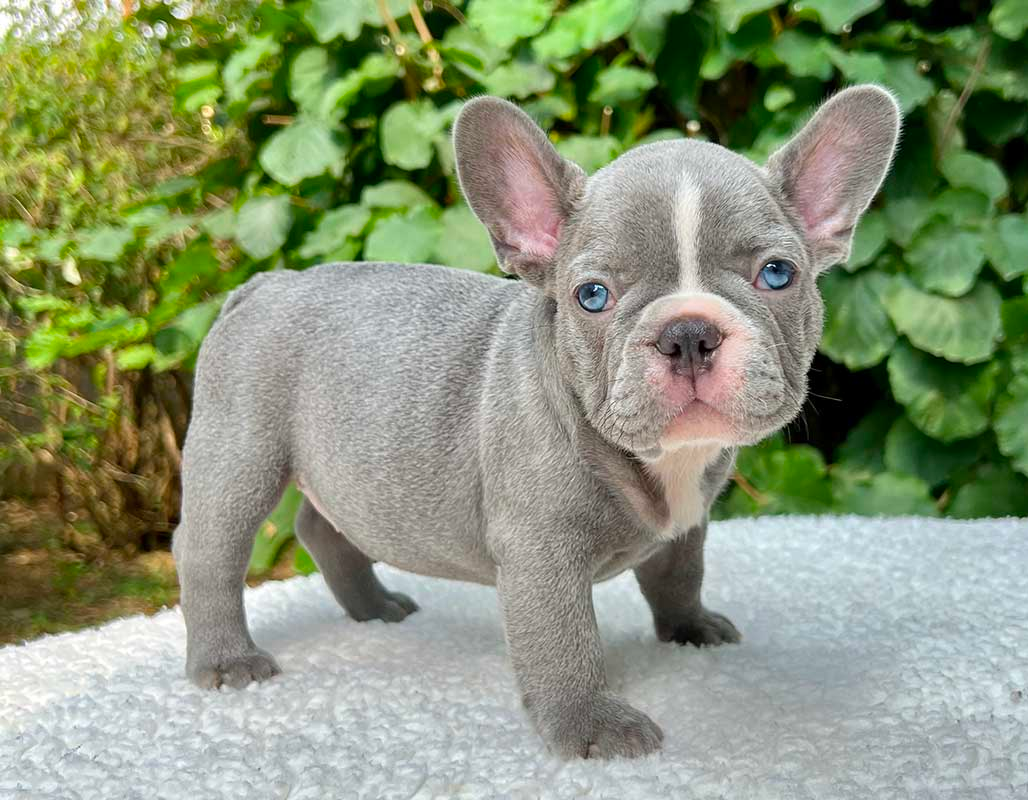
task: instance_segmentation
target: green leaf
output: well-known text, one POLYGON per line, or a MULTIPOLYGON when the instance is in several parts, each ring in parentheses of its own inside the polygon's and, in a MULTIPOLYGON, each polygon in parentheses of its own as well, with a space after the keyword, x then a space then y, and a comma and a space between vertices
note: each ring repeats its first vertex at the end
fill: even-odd
POLYGON ((586 172, 590 174, 609 163, 621 153, 620 143, 614 138, 610 136, 585 136, 573 135, 563 139, 556 143, 556 148, 560 154, 582 167, 586 172))
POLYGON ((969 151, 955 151, 945 155, 940 164, 940 170, 949 183, 954 186, 974 189, 984 194, 994 202, 1005 196, 1008 191, 1008 184, 1001 168, 992 160, 969 151))
POLYGON ((434 138, 443 131, 445 124, 441 114, 429 100, 399 102, 393 105, 386 111, 381 120, 381 147, 384 160, 388 163, 409 170, 427 167, 431 162, 435 151, 433 144, 434 138))
POLYGON ((854 235, 850 256, 848 260, 843 266, 848 272, 853 272, 873 262, 886 245, 888 237, 888 227, 884 213, 876 209, 866 213, 860 221, 854 235))
POLYGON ((127 247, 135 238, 135 232, 129 227, 101 226, 80 232, 77 251, 80 258, 106 262, 114 262, 119 259, 127 247))
POLYGON ((790 87, 783 84, 772 84, 765 93, 763 102, 765 108, 773 113, 779 111, 792 103, 796 98, 794 90, 790 87))
POLYGON ((899 409, 890 403, 881 403, 862 417, 858 423, 851 429, 845 440, 837 450, 835 459, 851 471, 862 471, 871 473, 884 471, 885 467, 883 456, 882 443, 900 413, 899 409))
POLYGON ((89 326, 89 329, 68 339, 61 351, 61 356, 72 357, 94 352, 110 346, 117 346, 137 341, 147 336, 149 327, 144 319, 131 316, 122 309, 109 316, 89 326))
POLYGON ((589 51, 626 33, 634 21, 638 10, 638 0, 586 0, 568 9, 557 17, 546 32, 534 39, 533 49, 537 56, 545 60, 568 58, 584 51, 589 51))
POLYGON ((428 262, 434 254, 442 232, 442 226, 433 208, 421 207, 403 214, 394 214, 378 221, 372 229, 365 242, 364 255, 365 260, 410 263, 421 263, 428 262))
POLYGON ((900 341, 893 350, 888 362, 888 373, 895 398, 906 407, 910 420, 926 434, 945 443, 978 435, 988 428, 990 403, 995 393, 999 364, 994 361, 974 366, 960 366, 929 356, 900 341))
POLYGON ((293 220, 293 214, 289 198, 285 195, 255 197, 246 202, 239 211, 237 217, 236 238, 242 250, 254 259, 260 260, 269 257, 280 249, 286 242, 293 220))
POLYGON ((837 474, 833 473, 836 502, 835 511, 866 516, 935 516, 939 513, 926 483, 916 476, 889 472, 876 474, 872 476, 854 475, 841 471, 837 474))
POLYGON ((306 549, 301 546, 297 546, 294 555, 294 563, 293 565, 295 572, 301 575, 311 575, 318 571, 317 565, 306 549))
POLYGON ((840 33, 853 22, 881 6, 883 0, 801 0, 793 6, 797 12, 811 10, 815 12, 826 30, 833 33, 840 33))
POLYGON ((884 84, 893 91, 897 98, 905 115, 930 100, 936 92, 936 88, 933 82, 918 70, 918 60, 912 57, 891 57, 886 60, 886 70, 884 78, 884 84))
MULTIPOLYGON (((359 37, 364 26, 381 27, 385 24, 376 0, 311 0, 303 15, 303 19, 314 34, 317 41, 324 44, 340 36, 350 42, 359 37)), ((401 19, 409 14, 409 3, 405 0, 387 0, 387 7, 393 19, 401 19)))
POLYGON ((41 370, 47 368, 60 357, 62 350, 70 338, 67 333, 49 328, 37 328, 30 333, 25 344, 24 355, 26 363, 32 369, 41 370))
POLYGON ((985 260, 984 237, 980 232, 957 229, 950 221, 935 220, 921 230, 905 254, 911 268, 911 272, 918 284, 927 290, 940 292, 952 296, 959 296, 967 292, 974 284, 985 260))
POLYGON ((552 71, 543 65, 529 62, 516 61, 498 67, 483 78, 483 84, 490 94, 503 97, 515 97, 521 99, 550 91, 555 86, 556 76, 552 71))
POLYGON ((772 8, 780 4, 775 0, 723 0, 715 5, 723 27, 730 33, 737 31, 743 22, 754 15, 772 8))
POLYGON ((210 242, 205 240, 199 240, 193 242, 176 256, 174 260, 165 269, 159 283, 162 294, 182 290, 193 283, 205 281, 218 273, 220 265, 218 258, 210 242))
POLYGON ((897 329, 908 337, 918 348, 951 361, 970 364, 983 361, 991 357, 1002 334, 1001 297, 995 286, 987 281, 978 282, 970 292, 961 298, 950 298, 922 292, 902 276, 897 276, 888 287, 884 297, 884 304, 897 329))
POLYGON ((344 160, 345 152, 337 141, 334 131, 324 122, 313 118, 301 116, 289 125, 272 135, 263 146, 259 155, 259 161, 263 169, 276 181, 287 186, 294 186, 304 179, 320 175, 330 170, 338 171, 344 160))
POLYGON ((226 240, 235 238, 236 224, 236 211, 230 206, 226 206, 204 216, 200 221, 200 227, 214 239, 219 240, 226 240))
POLYGON ((826 308, 826 323, 820 349, 835 362, 844 364, 851 370, 865 369, 878 363, 890 352, 897 339, 897 335, 882 303, 890 282, 887 276, 875 271, 866 271, 851 275, 838 271, 833 271, 824 275, 819 282, 826 308))
POLYGON ((737 469, 760 495, 758 502, 747 498, 751 513, 783 514, 790 513, 825 513, 832 505, 831 487, 826 477, 826 467, 821 454, 814 448, 807 445, 795 445, 784 449, 777 437, 755 447, 745 448, 740 452, 737 462, 737 469))
POLYGON ((293 484, 289 484, 277 506, 262 524, 255 540, 249 563, 249 574, 261 575, 271 570, 275 565, 283 548, 295 537, 295 518, 304 499, 303 495, 293 484))
POLYGON ((1024 474, 1028 476, 1028 374, 1017 374, 997 401, 994 427, 1001 452, 1011 458, 1013 466, 1024 474))
POLYGON ((989 22, 995 32, 1009 40, 1020 40, 1028 27, 1028 0, 998 0, 989 14, 989 22))
POLYGON ((790 73, 797 77, 813 77, 823 81, 828 80, 834 72, 832 63, 827 55, 832 46, 826 40, 808 35, 793 29, 786 29, 777 36, 771 47, 772 54, 789 69, 790 73))
POLYGON ((131 345, 118 351, 115 356, 115 362, 119 370, 139 370, 144 368, 152 362, 156 353, 155 348, 149 344, 138 344, 131 345))
POLYGON ((992 205, 988 198, 978 191, 964 188, 951 188, 944 189, 932 202, 931 206, 933 215, 948 217, 953 223, 962 227, 976 227, 986 223, 992 213, 992 205))
POLYGON ((891 200, 884 206, 883 211, 888 226, 890 239, 904 248, 909 247, 914 237, 921 229, 933 213, 932 202, 927 198, 916 196, 909 196, 891 200))
POLYGON ((629 31, 628 37, 630 46, 648 63, 653 65, 664 46, 669 16, 686 12, 692 5, 692 0, 641 0, 638 14, 635 21, 629 31))
POLYGON ((737 31, 715 37, 715 46, 708 48, 703 58, 700 73, 704 80, 716 80, 724 76, 734 63, 753 60, 754 54, 769 46, 774 36, 774 29, 771 19, 765 15, 750 19, 741 25, 737 31))
POLYGON ((375 185, 366 187, 361 193, 361 204, 370 208, 410 209, 425 205, 434 205, 434 201, 420 188, 411 182, 402 180, 388 180, 375 185))
POLYGON ((884 58, 877 53, 860 51, 845 51, 837 49, 830 49, 828 54, 831 61, 850 82, 857 83, 869 82, 884 83, 888 72, 888 67, 884 58))
POLYGON ((225 295, 219 295, 186 309, 169 324, 154 334, 153 341, 155 352, 153 359, 153 365, 159 372, 177 367, 195 355, 218 315, 225 299, 225 295))
POLYGON ((924 434, 905 417, 901 417, 890 429, 885 440, 885 463, 890 471, 917 476, 929 486, 934 487, 945 483, 952 474, 973 464, 979 455, 979 443, 974 440, 966 440, 948 444, 944 444, 924 434))
POLYGON ((442 231, 437 243, 434 260, 445 265, 480 271, 489 270, 496 262, 491 240, 488 232, 466 205, 462 204, 445 209, 442 214, 442 231))
POLYGON ((370 209, 364 206, 354 204, 341 206, 326 212, 313 230, 306 235, 299 250, 299 255, 303 258, 311 258, 332 253, 345 245, 348 239, 358 237, 362 234, 372 215, 370 209))
POLYGON ((1020 275, 1028 274, 1028 218, 1022 215, 1009 214, 998 217, 993 228, 987 232, 985 240, 985 252, 994 270, 1005 280, 1011 280, 1020 275))
POLYGON ((592 90, 589 95, 589 101, 597 104, 614 106, 638 99, 643 96, 657 84, 657 79, 652 73, 636 67, 624 66, 610 66, 599 72, 592 90))
POLYGON ((345 109, 357 100, 362 92, 369 96, 384 92, 394 81, 403 75, 403 66, 397 57, 390 52, 371 54, 365 57, 358 68, 345 73, 342 77, 327 86, 317 105, 317 114, 330 119, 335 111, 345 109))
POLYGON ((257 67, 281 52, 281 44, 271 33, 250 38, 242 48, 233 53, 226 61, 222 71, 222 76, 229 103, 236 103, 245 99, 251 86, 263 78, 270 77, 270 73, 257 67))
POLYGON ((335 66, 325 48, 311 46, 303 49, 291 60, 289 75, 289 95, 295 101, 302 112, 310 116, 318 116, 322 109, 322 101, 326 90, 335 77, 335 66))
POLYGON ((976 519, 986 517, 1021 517, 1028 516, 1028 480, 1011 469, 1007 465, 986 464, 977 470, 972 480, 960 487, 955 493, 952 502, 946 511, 947 516, 964 519, 976 519))
POLYGON ((508 48, 520 39, 533 36, 541 31, 549 20, 555 4, 553 0, 475 0, 468 10, 467 21, 471 26, 480 30, 486 38, 497 46, 508 48))
POLYGON ((36 315, 50 311, 66 311, 73 308, 73 304, 69 301, 51 294, 41 294, 37 295, 29 295, 15 299, 15 304, 20 311, 30 319, 34 319, 36 315))

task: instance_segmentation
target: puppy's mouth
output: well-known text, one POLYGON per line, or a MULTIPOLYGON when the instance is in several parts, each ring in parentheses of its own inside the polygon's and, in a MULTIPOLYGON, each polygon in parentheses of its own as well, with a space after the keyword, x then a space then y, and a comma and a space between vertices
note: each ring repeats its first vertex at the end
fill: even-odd
POLYGON ((663 429, 660 438, 660 444, 665 448, 678 446, 689 443, 714 443, 731 444, 738 440, 738 429, 729 416, 697 397, 677 410, 663 429))

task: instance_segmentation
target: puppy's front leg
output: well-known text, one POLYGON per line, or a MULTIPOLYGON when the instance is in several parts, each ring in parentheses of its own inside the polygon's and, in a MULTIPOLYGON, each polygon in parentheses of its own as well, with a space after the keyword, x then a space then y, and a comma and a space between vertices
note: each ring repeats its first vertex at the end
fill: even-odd
POLYGON ((704 522, 666 545, 637 568, 635 572, 643 594, 652 610, 657 637, 662 641, 674 641, 681 644, 690 643, 697 646, 739 642, 742 637, 730 620, 723 615, 706 609, 701 603, 701 588, 704 575, 704 547, 707 526, 704 522))
POLYGON ((658 750, 663 737, 660 728, 647 716, 607 690, 601 646, 592 604, 592 578, 587 559, 577 560, 546 546, 539 549, 525 547, 525 539, 520 539, 514 549, 507 549, 497 577, 508 646, 525 709, 548 746, 563 758, 587 758, 636 757, 658 750))

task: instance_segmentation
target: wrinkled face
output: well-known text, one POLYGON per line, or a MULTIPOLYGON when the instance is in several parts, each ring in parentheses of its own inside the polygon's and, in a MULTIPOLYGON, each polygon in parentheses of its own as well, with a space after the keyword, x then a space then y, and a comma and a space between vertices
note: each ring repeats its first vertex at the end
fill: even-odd
POLYGON ((806 374, 821 334, 822 306, 816 287, 816 270, 802 232, 765 175, 750 162, 716 145, 676 140, 650 145, 630 152, 589 179, 578 207, 568 219, 558 254, 551 293, 556 299, 559 355, 593 425, 613 443, 637 453, 674 449, 687 442, 753 443, 792 420, 805 398, 806 374))
POLYGON ((632 150, 590 178, 556 152, 543 132, 516 106, 490 97, 467 102, 453 128, 458 174, 468 202, 490 233, 501 266, 539 288, 555 301, 556 355, 591 424, 612 443, 649 459, 690 444, 749 444, 790 422, 805 400, 807 371, 820 338, 823 310, 815 282, 819 272, 847 257, 855 225, 881 184, 895 149, 899 126, 899 109, 889 93, 871 85, 845 89, 823 105, 810 122, 762 168, 716 145, 684 140, 657 143, 632 150))

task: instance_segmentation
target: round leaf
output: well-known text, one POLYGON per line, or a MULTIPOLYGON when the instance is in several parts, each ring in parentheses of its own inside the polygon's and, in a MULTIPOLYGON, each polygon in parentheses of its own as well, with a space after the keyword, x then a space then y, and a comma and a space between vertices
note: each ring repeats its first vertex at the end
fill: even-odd
POLYGON ((985 239, 985 251, 994 270, 1005 280, 1011 280, 1016 277, 1028 273, 1028 217, 1012 214, 1008 214, 997 218, 993 229, 988 232, 985 239))
MULTIPOLYGON (((378 0, 312 0, 303 13, 304 20, 320 43, 326 43, 340 36, 349 41, 357 39, 364 25, 379 26, 384 25, 378 5, 378 0)), ((388 10, 394 19, 403 17, 409 14, 409 3, 405 0, 385 0, 388 10)))
POLYGON ((346 245, 348 238, 360 236, 371 217, 371 211, 366 207, 354 204, 342 206, 331 210, 323 215, 314 229, 306 235, 299 250, 299 255, 303 258, 310 258, 335 252, 346 245))
POLYGON ((632 48, 639 53, 643 60, 650 64, 654 63, 663 48, 666 37, 669 16, 686 12, 692 5, 692 0, 641 0, 639 13, 629 32, 629 42, 632 48))
POLYGON ((923 432, 943 442, 949 442, 978 435, 988 428, 990 403, 995 392, 999 366, 996 361, 974 366, 958 366, 922 353, 902 341, 897 343, 888 361, 888 372, 893 393, 897 400, 906 407, 909 418, 923 432))
POLYGON ((966 440, 949 444, 944 444, 922 433, 905 417, 901 417, 890 429, 885 440, 885 463, 890 471, 916 476, 932 487, 945 483, 953 473, 974 463, 979 453, 979 443, 973 440, 966 440))
POLYGON ((950 298, 922 292, 903 277, 896 277, 884 295, 884 303, 896 328, 907 336, 918 348, 951 361, 970 364, 989 359, 1002 335, 1001 297, 997 289, 989 282, 979 282, 971 292, 961 298, 950 298))
POLYGON ((774 57, 784 64, 794 77, 813 77, 823 81, 828 80, 834 72, 832 64, 826 53, 831 44, 823 39, 805 34, 793 29, 786 29, 777 36, 771 48, 774 57))
POLYGON ((883 5, 881 0, 802 0, 793 6, 797 12, 811 10, 815 11, 825 29, 833 33, 841 32, 854 21, 883 5))
POLYGON ((135 234, 132 229, 124 227, 103 226, 81 232, 78 244, 78 255, 82 258, 105 262, 115 262, 120 258, 125 249, 135 238, 135 234))
POLYGON ((1028 3, 1023 0, 1000 0, 993 7, 989 15, 989 22, 995 32, 1004 37, 1011 40, 1020 40, 1028 26, 1028 3))
POLYGON ((326 123, 312 118, 301 117, 285 128, 272 135, 265 144, 259 155, 260 164, 273 179, 287 186, 293 186, 306 178, 318 176, 331 169, 337 169, 344 159, 344 151, 336 141, 333 131, 326 123))
POLYGON ((483 78, 483 83, 490 93, 497 96, 506 97, 526 98, 532 95, 547 92, 555 85, 556 77, 552 71, 543 65, 533 63, 516 61, 500 66, 483 78))
POLYGON ((972 288, 985 260, 984 237, 980 232, 958 229, 950 221, 934 220, 920 231, 906 253, 913 277, 922 288, 953 296, 960 296, 972 288))
POLYGON ((259 260, 270 256, 280 249, 286 240, 293 221, 293 215, 288 195, 256 197, 246 202, 238 212, 236 228, 236 238, 242 250, 253 258, 259 260))
POLYGON ((886 245, 888 237, 888 229, 886 220, 882 211, 874 210, 866 213, 861 220, 855 232, 849 259, 844 265, 845 270, 852 272, 872 262, 886 245))
POLYGON ((541 58, 547 60, 567 58, 583 51, 591 50, 626 33, 635 19, 638 9, 638 0, 584 0, 558 16, 547 31, 533 41, 534 52, 541 58))
POLYGON ((1000 450, 1012 459, 1014 467, 1028 476, 1028 374, 1018 374, 997 401, 994 426, 1000 450))
POLYGON ((947 516, 964 519, 975 519, 985 517, 1021 517, 1028 516, 1028 480, 1005 465, 986 464, 977 470, 972 480, 962 486, 955 492, 952 503, 946 510, 947 516))
POLYGON ((946 155, 940 164, 940 168, 947 181, 953 186, 975 189, 988 197, 994 202, 1006 195, 1008 190, 1008 183, 1002 170, 994 161, 972 152, 962 151, 955 151, 946 155))
POLYGON ((465 204, 447 208, 442 215, 442 232, 436 246, 435 259, 441 264, 480 271, 489 270, 495 263, 495 256, 490 237, 485 228, 465 204))
POLYGON ((927 484, 917 476, 887 472, 869 476, 853 476, 844 472, 837 476, 833 474, 835 486, 836 510, 866 516, 899 516, 904 515, 937 516, 938 512, 927 484))
POLYGON ((819 283, 826 307, 826 322, 820 349, 834 361, 845 364, 851 370, 864 369, 880 362, 891 350, 897 337, 881 300, 889 286, 889 278, 879 272, 867 271, 851 275, 834 270, 825 275, 819 283))
POLYGON ((365 188, 361 195, 361 204, 369 208, 381 208, 410 209, 425 205, 433 205, 433 200, 420 188, 411 182, 402 180, 389 180, 365 188))
POLYGON ((596 82, 589 95, 590 102, 614 106, 640 98, 657 84, 657 79, 652 73, 636 67, 622 66, 611 66, 600 71, 596 78, 596 82))
POLYGON ((533 36, 541 31, 549 20, 554 6, 553 0, 474 0, 468 11, 468 23, 482 32, 489 41, 501 47, 508 48, 520 39, 533 36))
POLYGON ((381 146, 384 160, 388 163, 409 170, 427 167, 431 163, 434 153, 433 139, 444 129, 443 119, 432 103, 426 100, 396 103, 387 110, 381 119, 381 146))
POLYGON ((409 263, 421 263, 429 261, 434 253, 443 228, 433 209, 422 207, 403 215, 395 214, 377 222, 365 242, 364 257, 366 261, 383 261, 409 263))

